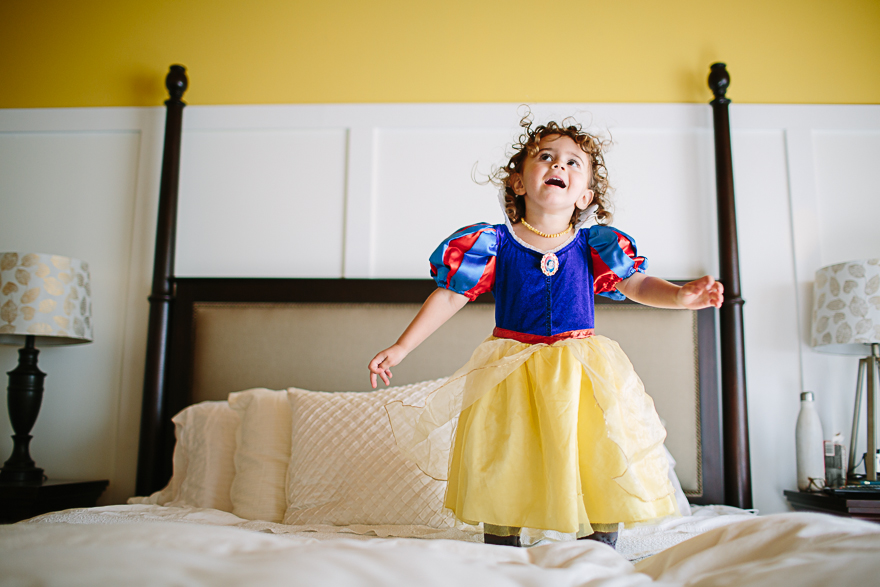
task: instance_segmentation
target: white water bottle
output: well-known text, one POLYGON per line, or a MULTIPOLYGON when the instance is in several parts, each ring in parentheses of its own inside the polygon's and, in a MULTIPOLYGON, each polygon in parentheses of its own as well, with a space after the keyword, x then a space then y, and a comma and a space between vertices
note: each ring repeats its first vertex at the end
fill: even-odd
POLYGON ((806 391, 801 394, 800 410, 797 421, 796 432, 797 482, 799 491, 817 491, 823 489, 825 482, 825 477, 823 436, 821 424, 813 399, 813 392, 806 391))

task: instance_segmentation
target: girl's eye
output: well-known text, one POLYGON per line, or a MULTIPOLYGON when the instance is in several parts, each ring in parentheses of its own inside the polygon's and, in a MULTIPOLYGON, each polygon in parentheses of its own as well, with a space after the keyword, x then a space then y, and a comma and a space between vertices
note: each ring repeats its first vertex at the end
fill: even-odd
POLYGON ((545 161, 549 160, 551 159, 551 155, 548 153, 543 153, 539 155, 539 159, 545 161))
POLYGON ((569 163, 569 165, 571 165, 575 167, 580 167, 580 162, 576 160, 570 160, 569 163))

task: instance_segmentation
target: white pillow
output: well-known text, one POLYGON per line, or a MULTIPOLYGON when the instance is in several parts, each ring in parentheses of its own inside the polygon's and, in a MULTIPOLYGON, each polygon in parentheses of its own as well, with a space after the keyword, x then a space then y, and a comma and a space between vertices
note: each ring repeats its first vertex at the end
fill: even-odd
POLYGON ((173 457, 173 475, 167 487, 145 498, 132 498, 128 503, 152 503, 171 506, 192 506, 231 511, 230 489, 235 472, 233 458, 235 447, 235 434, 239 424, 239 417, 225 401, 210 401, 189 406, 174 416, 176 442, 173 457))
POLYGON ((286 390, 274 391, 260 388, 230 394, 228 398, 229 404, 241 418, 241 424, 235 437, 236 449, 234 459, 235 476, 231 486, 232 513, 246 519, 280 522, 284 516, 287 504, 285 482, 290 456, 291 434, 291 417, 286 390))
POLYGON ((676 462, 674 458, 665 445, 664 448, 669 464, 668 475, 671 483, 675 491, 675 498, 679 509, 679 513, 683 516, 690 516, 691 512, 689 503, 684 493, 680 482, 674 469, 676 462))
POLYGON ((446 379, 368 392, 314 392, 292 388, 287 391, 292 415, 292 439, 287 491, 288 506, 284 519, 284 524, 320 524, 423 525, 439 528, 454 526, 454 516, 443 505, 446 483, 430 478, 399 453, 384 406, 389 402, 399 400, 409 404, 418 402, 443 383, 446 379))

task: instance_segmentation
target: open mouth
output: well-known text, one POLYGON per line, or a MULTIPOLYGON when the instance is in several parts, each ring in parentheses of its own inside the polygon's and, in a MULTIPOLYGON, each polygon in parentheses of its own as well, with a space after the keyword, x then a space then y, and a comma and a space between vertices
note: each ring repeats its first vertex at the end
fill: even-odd
POLYGON ((550 185, 562 188, 565 188, 566 186, 565 182, 559 178, 555 177, 545 180, 545 185, 550 185))

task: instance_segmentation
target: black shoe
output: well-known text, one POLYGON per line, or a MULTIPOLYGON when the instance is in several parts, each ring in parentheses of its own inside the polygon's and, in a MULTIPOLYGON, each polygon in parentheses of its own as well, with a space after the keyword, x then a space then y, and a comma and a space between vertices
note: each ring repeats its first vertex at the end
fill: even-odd
POLYGON ((616 544, 618 537, 618 532, 593 532, 592 534, 579 538, 579 540, 592 540, 606 544, 616 549, 616 544))
POLYGON ((517 547, 521 547, 520 536, 516 535, 506 536, 500 536, 488 533, 484 533, 484 543, 488 544, 512 546, 517 547))

